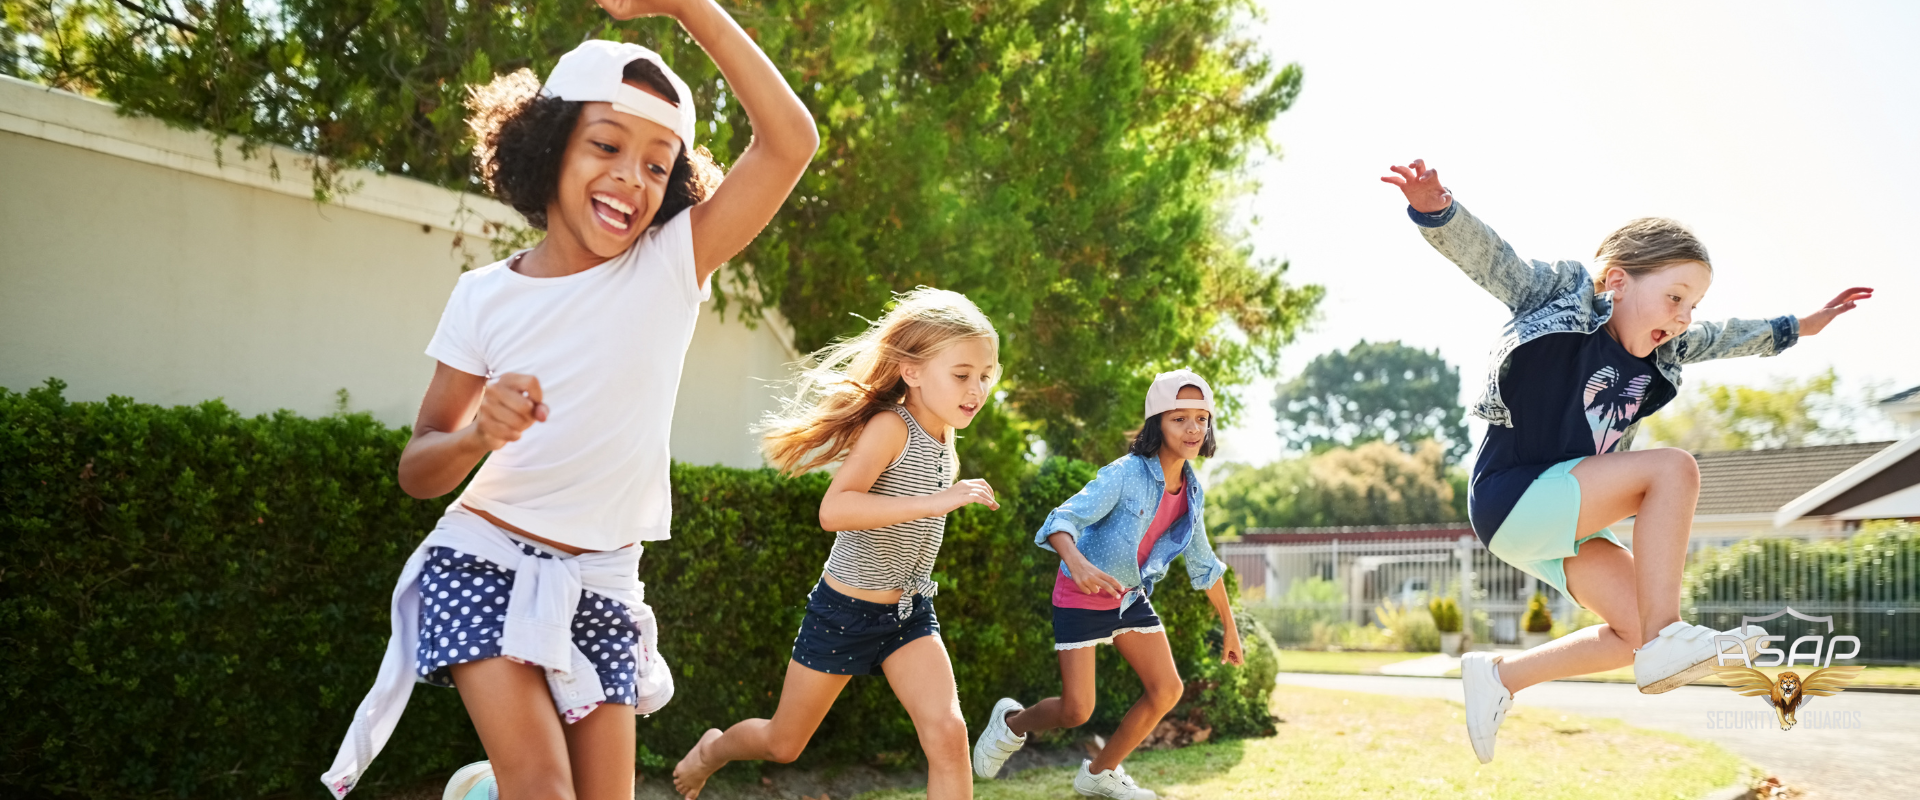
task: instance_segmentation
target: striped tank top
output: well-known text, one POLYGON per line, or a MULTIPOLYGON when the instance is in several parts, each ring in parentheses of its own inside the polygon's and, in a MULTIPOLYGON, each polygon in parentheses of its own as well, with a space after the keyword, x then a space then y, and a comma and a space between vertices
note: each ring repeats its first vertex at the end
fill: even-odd
MULTIPOLYGON (((838 532, 824 569, 831 577, 853 587, 869 590, 903 590, 896 613, 902 620, 911 614, 915 595, 936 596, 938 587, 929 577, 943 539, 946 515, 911 520, 873 529, 838 532)), ((908 425, 907 443, 899 456, 877 477, 868 493, 890 497, 925 496, 941 492, 954 482, 958 459, 950 444, 943 444, 926 433, 902 404, 890 406, 908 425)))

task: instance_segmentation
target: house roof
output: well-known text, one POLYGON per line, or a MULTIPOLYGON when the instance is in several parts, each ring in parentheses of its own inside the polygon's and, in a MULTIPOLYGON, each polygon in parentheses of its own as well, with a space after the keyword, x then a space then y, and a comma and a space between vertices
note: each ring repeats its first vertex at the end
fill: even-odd
POLYGON ((1884 405, 1898 404, 1913 401, 1920 401, 1920 386, 1916 386, 1881 399, 1877 404, 1884 405))
POLYGON ((1800 497, 1890 446, 1893 442, 1866 443, 1741 451, 1706 452, 1696 454, 1702 482, 1696 515, 1725 514, 1773 514, 1800 497))
MULTIPOLYGON (((1920 432, 1885 447, 1782 506, 1775 515, 1775 526, 1782 526, 1808 515, 1847 516, 1848 510, 1920 485, 1920 432)), ((1903 517, 1916 512, 1905 500, 1878 503, 1877 512, 1903 517)))

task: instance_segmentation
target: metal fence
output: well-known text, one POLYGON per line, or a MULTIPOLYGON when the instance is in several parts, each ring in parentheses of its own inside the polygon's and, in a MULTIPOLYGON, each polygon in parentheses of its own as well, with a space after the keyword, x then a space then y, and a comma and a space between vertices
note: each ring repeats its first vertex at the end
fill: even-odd
MULTIPOLYGON (((1292 543, 1222 543, 1219 554, 1238 574, 1245 604, 1265 619, 1283 644, 1301 644, 1332 629, 1382 626, 1398 610, 1409 609, 1423 616, 1426 602, 1437 595, 1456 598, 1477 642, 1517 647, 1528 600, 1539 589, 1556 621, 1574 623, 1578 609, 1570 598, 1492 556, 1474 536, 1455 539, 1339 540, 1292 543)), ((1788 607, 1807 615, 1833 617, 1833 634, 1858 636, 1862 641, 1861 662, 1900 663, 1920 661, 1920 547, 1910 535, 1897 547, 1856 538, 1815 540, 1785 538, 1695 542, 1689 557, 1681 614, 1690 621, 1725 629, 1739 625, 1742 616, 1764 616, 1788 607)))

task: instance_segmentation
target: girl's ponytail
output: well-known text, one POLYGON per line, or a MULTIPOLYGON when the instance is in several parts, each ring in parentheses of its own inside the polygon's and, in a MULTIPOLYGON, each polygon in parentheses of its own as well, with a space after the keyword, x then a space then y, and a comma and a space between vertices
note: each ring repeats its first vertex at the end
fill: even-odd
POLYGON ((771 414, 755 429, 763 435, 762 448, 771 464, 789 474, 800 474, 842 458, 871 416, 906 398, 907 384, 901 376, 902 365, 923 363, 957 341, 975 338, 998 339, 988 318, 962 294, 923 286, 897 296, 895 306, 858 336, 831 344, 804 361, 791 395, 783 400, 780 412, 771 414))

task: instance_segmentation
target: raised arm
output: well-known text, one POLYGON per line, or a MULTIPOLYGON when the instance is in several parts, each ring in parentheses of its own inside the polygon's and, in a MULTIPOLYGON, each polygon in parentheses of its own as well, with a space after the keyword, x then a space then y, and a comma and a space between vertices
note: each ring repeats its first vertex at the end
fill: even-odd
POLYGON ((1773 356, 1795 345, 1801 336, 1815 335, 1840 315, 1855 308, 1858 302, 1871 297, 1873 290, 1867 287, 1852 287, 1842 292, 1816 312, 1798 317, 1787 315, 1764 320, 1738 319, 1697 322, 1670 344, 1675 360, 1682 364, 1752 355, 1773 356))
POLYGON ((673 16, 713 60, 749 118, 753 139, 710 198, 690 210, 697 283, 703 286, 714 271, 753 240, 777 212, 813 158, 819 139, 812 116, 767 57, 723 9, 712 0, 597 0, 616 19, 661 15, 673 16))
POLYGON ((1591 279, 1586 270, 1576 262, 1549 263, 1522 260, 1500 236, 1456 202, 1439 181, 1437 170, 1427 168, 1422 159, 1407 165, 1389 167, 1395 175, 1381 177, 1382 181, 1399 187, 1409 201, 1409 213, 1429 243, 1515 314, 1531 310, 1591 279))

